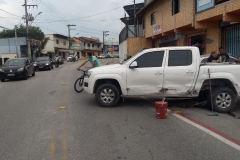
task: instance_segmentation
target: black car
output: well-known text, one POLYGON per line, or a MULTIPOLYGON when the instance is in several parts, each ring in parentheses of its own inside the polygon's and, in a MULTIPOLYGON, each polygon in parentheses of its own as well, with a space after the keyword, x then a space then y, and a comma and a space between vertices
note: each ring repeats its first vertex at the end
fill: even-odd
POLYGON ((4 64, 0 70, 0 76, 1 82, 3 82, 7 79, 11 79, 24 78, 26 81, 30 75, 33 76, 35 76, 34 66, 32 61, 30 59, 24 58, 16 58, 14 59, 8 59, 5 64, 4 64))
POLYGON ((46 69, 50 70, 53 69, 53 61, 49 58, 51 57, 38 57, 36 60, 35 64, 34 62, 34 69, 37 70, 42 69, 46 69))

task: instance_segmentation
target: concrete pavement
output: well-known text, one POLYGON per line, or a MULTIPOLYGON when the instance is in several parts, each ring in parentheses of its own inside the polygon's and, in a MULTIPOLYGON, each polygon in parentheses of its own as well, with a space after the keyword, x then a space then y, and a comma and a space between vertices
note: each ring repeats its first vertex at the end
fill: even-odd
MULTIPOLYGON (((80 93, 76 93, 73 88, 74 82, 81 75, 76 69, 81 62, 74 63, 68 62, 58 68, 51 71, 42 71, 36 72, 36 77, 31 77, 27 80, 8 81, 0 84, 0 128, 0 151, 1 159, 22 160, 32 159, 37 160, 64 159, 62 160, 71 159, 111 160, 119 159, 132 160, 146 159, 159 160, 159 159, 174 160, 178 159, 191 160, 219 159, 238 160, 240 156, 240 152, 235 149, 177 118, 172 113, 168 113, 168 118, 165 120, 156 119, 154 107, 148 100, 140 98, 126 98, 124 103, 120 103, 117 107, 111 108, 101 108, 95 103, 95 99, 93 95, 89 95, 85 92, 80 93)), ((238 131, 231 130, 232 133, 238 134, 238 131)), ((219 121, 216 116, 212 121, 219 121)), ((229 119, 226 119, 229 124, 233 122, 229 119)))

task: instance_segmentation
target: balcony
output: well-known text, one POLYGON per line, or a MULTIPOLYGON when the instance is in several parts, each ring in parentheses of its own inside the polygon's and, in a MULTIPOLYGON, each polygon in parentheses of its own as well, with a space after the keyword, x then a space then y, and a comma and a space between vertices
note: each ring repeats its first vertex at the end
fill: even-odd
POLYGON ((121 43, 127 39, 128 38, 138 37, 142 37, 143 35, 143 26, 141 25, 137 25, 136 27, 136 31, 137 33, 135 37, 134 32, 134 25, 129 25, 128 27, 128 31, 126 25, 122 30, 119 35, 119 43, 121 43))

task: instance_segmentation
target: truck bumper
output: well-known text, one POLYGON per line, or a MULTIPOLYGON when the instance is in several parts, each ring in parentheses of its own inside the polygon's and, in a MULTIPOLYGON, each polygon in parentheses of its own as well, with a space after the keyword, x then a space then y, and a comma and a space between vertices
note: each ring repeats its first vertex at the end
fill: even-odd
POLYGON ((94 84, 89 81, 89 78, 84 78, 84 85, 83 83, 84 87, 84 90, 89 94, 95 94, 93 92, 94 84))

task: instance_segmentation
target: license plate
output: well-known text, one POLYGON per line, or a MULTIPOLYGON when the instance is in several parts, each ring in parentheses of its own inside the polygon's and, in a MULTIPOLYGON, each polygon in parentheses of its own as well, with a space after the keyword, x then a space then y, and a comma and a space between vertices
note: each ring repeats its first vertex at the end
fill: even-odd
POLYGON ((15 74, 8 74, 8 76, 15 76, 15 74))
POLYGON ((39 66, 39 68, 43 68, 43 66, 39 66))

